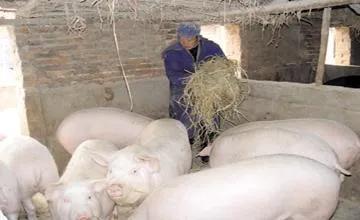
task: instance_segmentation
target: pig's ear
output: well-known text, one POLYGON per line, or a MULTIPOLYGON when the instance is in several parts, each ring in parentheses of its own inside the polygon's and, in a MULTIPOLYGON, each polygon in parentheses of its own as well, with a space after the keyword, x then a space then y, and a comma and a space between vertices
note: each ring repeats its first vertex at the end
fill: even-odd
POLYGON ((93 161, 97 164, 103 167, 107 168, 109 163, 109 159, 105 157, 102 155, 101 155, 94 151, 89 151, 91 155, 90 157, 92 161, 93 161))
POLYGON ((136 154, 134 158, 136 162, 138 162, 146 166, 153 172, 159 172, 160 170, 160 163, 159 159, 153 156, 148 155, 144 154, 136 154))

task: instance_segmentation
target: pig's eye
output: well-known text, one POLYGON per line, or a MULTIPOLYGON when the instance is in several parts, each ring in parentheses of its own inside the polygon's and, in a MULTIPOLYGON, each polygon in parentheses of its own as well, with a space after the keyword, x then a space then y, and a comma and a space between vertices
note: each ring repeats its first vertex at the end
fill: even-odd
POLYGON ((93 198, 90 196, 88 196, 88 199, 91 200, 93 198))
POLYGON ((132 172, 134 174, 138 173, 137 172, 137 169, 133 169, 132 172))

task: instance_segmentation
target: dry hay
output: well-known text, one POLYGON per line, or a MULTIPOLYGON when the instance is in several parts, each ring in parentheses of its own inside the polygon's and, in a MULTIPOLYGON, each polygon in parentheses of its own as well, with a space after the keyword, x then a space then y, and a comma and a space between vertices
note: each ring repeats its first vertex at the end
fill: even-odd
MULTIPOLYGON (((163 0, 79 0, 72 0, 72 7, 76 17, 82 10, 87 11, 91 8, 96 8, 101 22, 108 21, 113 22, 109 18, 114 15, 118 19, 124 18, 139 21, 145 21, 151 23, 157 23, 168 20, 173 21, 174 19, 179 20, 192 20, 201 21, 202 23, 213 22, 217 23, 221 22, 228 23, 238 23, 252 25, 250 24, 259 23, 267 25, 275 23, 274 22, 274 17, 278 16, 273 14, 270 18, 268 13, 247 14, 243 16, 227 16, 226 13, 231 11, 253 9, 272 4, 280 4, 275 0, 191 0, 173 0, 169 1, 163 0)), ((297 13, 287 11, 286 14, 295 14, 297 13)))
POLYGON ((89 11, 91 8, 96 9, 100 23, 100 27, 107 23, 111 24, 115 22, 119 19, 131 19, 140 22, 155 24, 160 24, 164 21, 171 20, 195 20, 202 23, 235 23, 249 27, 259 24, 272 31, 272 36, 267 45, 273 44, 276 48, 281 38, 281 29, 289 24, 289 22, 301 18, 301 11, 287 11, 283 13, 276 14, 264 13, 252 13, 241 16, 226 16, 227 11, 254 9, 273 4, 280 4, 275 0, 200 0, 196 1, 190 0, 174 0, 170 1, 160 0, 85 0, 77 1, 73 0, 71 6, 65 3, 65 8, 68 22, 68 29, 70 33, 80 35, 87 29, 86 20, 82 15, 82 11, 89 11), (70 14, 69 7, 71 7, 73 14, 70 14), (197 18, 190 18, 195 14, 197 18))
POLYGON ((301 12, 291 13, 293 12, 287 12, 285 13, 273 15, 268 14, 256 15, 252 15, 247 19, 241 19, 236 22, 240 23, 242 26, 246 26, 250 27, 255 24, 258 24, 262 26, 262 31, 264 31, 268 29, 271 31, 271 38, 267 43, 268 47, 269 45, 273 45, 274 47, 278 47, 281 39, 281 32, 284 27, 288 27, 296 22, 302 21, 304 20, 301 15, 301 12))
POLYGON ((197 133, 195 143, 195 145, 200 145, 204 141, 203 138, 208 138, 210 134, 217 134, 222 131, 213 120, 217 117, 229 122, 237 118, 244 117, 239 110, 241 104, 249 94, 250 89, 248 85, 245 71, 235 62, 222 57, 213 57, 213 58, 200 64, 193 74, 189 77, 182 99, 188 109, 191 109, 190 117, 192 120, 192 125, 195 129, 197 133))

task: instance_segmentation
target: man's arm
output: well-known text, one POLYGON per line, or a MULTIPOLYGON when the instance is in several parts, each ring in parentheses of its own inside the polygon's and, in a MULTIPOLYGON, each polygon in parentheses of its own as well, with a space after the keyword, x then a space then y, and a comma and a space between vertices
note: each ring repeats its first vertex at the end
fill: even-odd
POLYGON ((218 44, 214 43, 213 50, 214 57, 215 56, 226 57, 220 46, 218 44))
POLYGON ((165 71, 168 78, 171 83, 171 84, 176 85, 183 86, 184 84, 184 79, 185 75, 184 72, 184 68, 181 62, 182 61, 177 60, 179 59, 176 55, 176 53, 170 52, 166 52, 168 53, 164 54, 164 59, 165 71))

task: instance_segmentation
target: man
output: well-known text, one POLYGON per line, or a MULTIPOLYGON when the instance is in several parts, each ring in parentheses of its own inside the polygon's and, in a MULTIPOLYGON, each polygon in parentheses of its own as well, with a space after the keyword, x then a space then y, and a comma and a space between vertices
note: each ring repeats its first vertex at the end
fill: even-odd
POLYGON ((170 117, 179 120, 185 125, 188 130, 188 135, 191 143, 193 142, 196 133, 195 129, 191 126, 190 109, 187 109, 180 99, 182 96, 187 82, 187 78, 195 71, 195 66, 214 56, 225 56, 219 45, 205 38, 200 35, 200 27, 196 24, 189 22, 179 24, 177 31, 177 42, 164 49, 163 56, 166 74, 170 83, 170 102, 169 111, 170 117))

